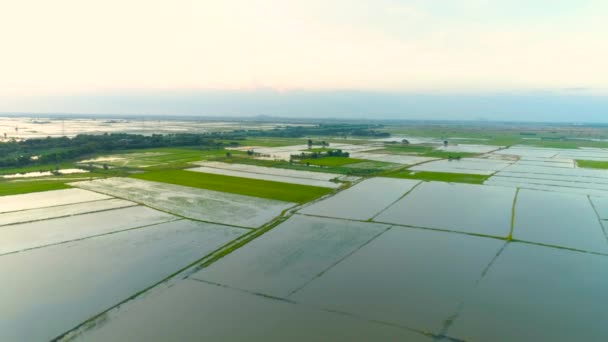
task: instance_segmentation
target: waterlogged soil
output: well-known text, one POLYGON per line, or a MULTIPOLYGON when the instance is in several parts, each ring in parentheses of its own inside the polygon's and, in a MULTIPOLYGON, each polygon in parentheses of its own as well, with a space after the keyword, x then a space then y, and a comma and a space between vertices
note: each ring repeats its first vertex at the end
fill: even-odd
POLYGON ((376 217, 374 221, 428 228, 432 228, 503 237, 509 236, 510 231, 512 207, 516 189, 479 185, 436 182, 425 182, 418 186, 409 194, 376 217))
POLYGON ((38 247, 50 245, 97 235, 106 234, 149 225, 162 223, 177 219, 177 217, 145 207, 137 206, 100 212, 34 222, 4 226, 0 227, 0 255, 38 247))
POLYGON ((350 313, 364 318, 386 322, 428 331, 439 332, 448 318, 455 313, 462 300, 473 291, 476 283, 482 276, 483 271, 506 242, 500 240, 449 233, 398 227, 393 227, 299 291, 289 297, 295 301, 331 310, 350 313))
POLYGON ((52 207, 36 209, 24 210, 0 214, 0 226, 37 221, 55 218, 65 217, 109 210, 114 209, 136 206, 136 203, 119 199, 110 199, 108 200, 104 200, 80 203, 56 206, 52 207))
POLYGON ((4 196, 0 196, 0 213, 23 210, 32 209, 78 203, 112 198, 109 196, 93 192, 80 189, 65 189, 63 190, 58 190, 18 195, 4 196))
POLYGON ((342 175, 336 174, 315 172, 295 170, 284 169, 251 165, 230 163, 212 162, 197 162, 196 164, 204 167, 235 171, 240 171, 244 172, 278 176, 324 181, 329 181, 342 175))
MULTIPOLYGON (((266 174, 223 169, 210 167, 201 166, 196 168, 188 169, 188 171, 220 175, 255 179, 303 185, 330 188, 337 188, 341 186, 341 184, 328 181, 309 179, 266 174)), ((339 175, 336 175, 337 178, 339 175)))
POLYGON ((348 189, 320 202, 318 202, 299 211, 305 214, 348 219, 366 220, 371 218, 396 201, 421 182, 420 181, 385 178, 378 177, 365 180, 348 189))
POLYGON ((301 305, 251 294, 236 290, 203 283, 195 280, 184 280, 172 287, 160 289, 134 301, 112 312, 90 330, 70 336, 76 340, 89 341, 191 341, 199 340, 212 341, 260 341, 275 342, 293 341, 298 342, 321 341, 349 342, 354 341, 396 341, 431 342, 432 339, 422 334, 337 313, 327 312, 301 305))
POLYGON ((275 296, 284 297, 313 279, 318 274, 357 249, 388 228, 388 225, 310 217, 295 215, 287 221, 205 269, 192 276, 194 278, 275 296))
POLYGON ((608 243, 601 224, 587 196, 571 194, 564 194, 552 192, 522 189, 519 193, 516 206, 513 238, 521 240, 553 245, 595 252, 608 253, 608 243))
POLYGON ((181 220, 155 226, 68 243, 0 257, 0 273, 11 276, 0 283, 0 341, 47 341, 73 328, 88 319, 156 283, 246 232, 248 230, 181 220))
POLYGON ((213 191, 163 183, 147 181, 129 178, 109 178, 107 179, 73 183, 71 185, 81 188, 96 191, 147 205, 151 207, 185 217, 211 222, 253 228, 257 228, 281 214, 282 211, 296 205, 292 203, 213 191))
POLYGON ((462 311, 455 320, 453 325, 447 332, 449 336, 469 341, 604 341, 608 335, 608 310, 604 299, 608 281, 608 257, 559 249, 519 243, 510 243, 481 281, 473 296, 465 300, 462 311))

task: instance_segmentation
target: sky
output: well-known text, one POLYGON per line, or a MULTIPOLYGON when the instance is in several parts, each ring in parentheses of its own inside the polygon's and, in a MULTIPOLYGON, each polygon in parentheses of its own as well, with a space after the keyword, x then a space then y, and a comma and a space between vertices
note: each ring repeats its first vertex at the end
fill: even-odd
POLYGON ((0 112, 35 112, 203 115, 276 115, 280 116, 397 118, 519 120, 608 121, 608 20, 608 0, 193 0, 0 0, 0 112))

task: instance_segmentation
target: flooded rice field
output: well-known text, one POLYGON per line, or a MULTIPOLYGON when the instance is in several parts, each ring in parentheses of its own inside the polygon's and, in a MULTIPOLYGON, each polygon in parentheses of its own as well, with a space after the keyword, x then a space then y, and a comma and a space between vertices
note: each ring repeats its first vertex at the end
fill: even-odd
POLYGON ((0 213, 0 226, 44 220, 55 218, 59 218, 95 212, 100 212, 115 209, 136 206, 136 203, 119 199, 110 199, 95 201, 71 204, 35 209, 23 210, 4 213, 0 213))
POLYGON ((388 154, 365 152, 357 152, 351 154, 351 157, 361 159, 376 161, 391 163, 406 165, 413 165, 434 160, 436 160, 436 158, 405 155, 388 154))
POLYGON ((310 282, 318 275, 386 230, 388 225, 321 218, 316 218, 296 215, 260 238, 243 247, 204 270, 192 275, 192 278, 279 297, 285 297, 310 282))
POLYGON ((177 219, 177 217, 142 206, 131 207, 73 216, 5 226, 0 227, 0 239, 2 243, 0 247, 0 255, 38 247, 70 241, 100 235, 171 221, 177 219))
POLYGON ((275 342, 294 341, 298 342, 323 340, 341 342, 362 341, 393 341, 432 342, 433 339, 420 333, 339 313, 325 311, 285 301, 267 298, 262 296, 192 280, 184 280, 172 287, 160 289, 136 301, 109 313, 104 319, 104 323, 96 326, 85 333, 77 332, 70 336, 72 340, 93 341, 174 341, 202 340, 211 341, 262 341, 275 342))
POLYGON ((349 219, 364 220, 370 219, 394 202, 403 196, 420 182, 415 180, 384 178, 378 177, 365 180, 348 189, 320 202, 315 203, 301 210, 300 213, 329 217, 349 219))
POLYGON ((290 298, 296 301, 335 311, 346 312, 370 319, 419 329, 425 331, 441 331, 446 321, 455 313, 464 297, 471 292, 487 266, 504 245, 503 241, 463 235, 395 227, 391 229, 359 250, 349 258, 338 264, 325 274, 294 294, 290 298))
MULTIPOLYGON (((74 183, 79 188, 0 198, 0 273, 10 275, 0 285, 0 340, 48 340, 62 336, 61 340, 111 341, 220 340, 308 341, 315 340, 343 341, 364 340, 389 341, 604 341, 608 335, 608 310, 602 298, 608 283, 608 230, 608 170, 579 168, 573 160, 580 156, 603 158, 603 149, 562 150, 519 147, 491 151, 477 158, 425 162, 413 168, 456 173, 474 173, 492 176, 482 185, 378 177, 366 179, 334 195, 298 208, 296 204, 132 179, 116 178, 74 183), (280 223, 253 230, 238 227, 258 228, 282 215, 280 223)), ((335 175, 229 164, 214 163, 201 165, 214 170, 326 182, 333 180, 335 175)), ((458 145, 472 152, 475 147, 458 145)))
POLYGON ((342 176, 341 174, 325 173, 305 171, 267 167, 232 163, 212 162, 195 162, 194 164, 210 168, 215 168, 224 170, 237 171, 260 174, 303 179, 322 181, 328 181, 342 176))
POLYGON ((503 237, 509 236, 512 212, 512 205, 517 190, 509 188, 478 185, 435 182, 424 182, 409 194, 397 202, 375 218, 374 221, 419 227, 449 230, 503 237))
POLYGON ((0 213, 39 208, 49 207, 93 201, 108 199, 112 197, 94 192, 78 189, 64 189, 66 190, 61 190, 35 193, 10 196, 0 196, 0 213))
POLYGON ((266 223, 278 215, 284 210, 296 204, 280 201, 232 194, 163 183, 126 178, 110 178, 108 179, 71 183, 76 187, 99 192, 147 205, 153 208, 188 218, 211 222, 252 228, 256 228, 266 223))
POLYGON ((465 174, 492 175, 492 174, 505 168, 511 164, 509 161, 493 159, 471 158, 464 158, 460 160, 448 160, 444 159, 421 164, 410 168, 410 170, 419 171, 456 173, 465 174))
POLYGON ((605 290, 608 286, 608 277, 605 271, 608 267, 608 257, 519 243, 510 243, 501 254, 479 283, 475 292, 469 295, 448 332, 448 335, 472 341, 604 341, 608 335, 608 325, 605 324, 608 314, 604 300, 605 290))
MULTIPOLYGON (((64 333, 95 315, 160 281, 197 260, 248 230, 219 226, 184 220, 172 222, 48 247, 0 257, 0 269, 3 274, 10 274, 10 279, 5 278, 0 284, 0 341, 47 341, 64 333)), ((126 216, 115 216, 124 220, 126 216)))
POLYGON ((235 167, 230 166, 234 164, 208 162, 210 163, 201 163, 202 166, 194 168, 188 169, 188 171, 247 178, 294 184, 330 188, 337 188, 342 185, 339 183, 331 182, 328 180, 342 176, 337 174, 327 174, 321 173, 323 177, 313 176, 309 174, 318 174, 313 172, 289 170, 285 170, 284 174, 280 174, 283 169, 279 169, 266 167, 239 165, 235 167), (314 178, 327 178, 332 177, 326 180, 314 178), (302 172, 302 174, 297 173, 302 172))
POLYGON ((608 241, 601 223, 588 197, 583 195, 568 194, 522 189, 518 194, 515 215, 513 239, 516 239, 563 247, 608 254, 608 241))

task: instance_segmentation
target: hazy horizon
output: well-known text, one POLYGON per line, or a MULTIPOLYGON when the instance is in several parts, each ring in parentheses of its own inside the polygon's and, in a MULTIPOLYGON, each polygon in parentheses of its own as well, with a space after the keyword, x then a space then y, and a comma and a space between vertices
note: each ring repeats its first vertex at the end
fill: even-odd
POLYGON ((395 92, 347 91, 296 91, 278 92, 274 90, 249 90, 245 91, 180 91, 130 92, 68 96, 45 96, 14 98, 0 102, 0 114, 46 114, 123 115, 230 117, 244 117, 267 116, 289 118, 315 118, 400 120, 461 120, 602 123, 608 122, 608 98, 577 93, 576 91, 521 93, 483 94, 418 94, 395 92))
POLYGON ((600 0, 540 0, 532 2, 520 0, 408 0, 302 1, 254 0, 199 1, 189 0, 161 1, 55 1, 25 0, 4 5, 0 14, 0 34, 4 51, 0 65, 0 112, 46 112, 228 116, 253 116, 257 115, 394 119, 465 120, 476 119, 499 120, 608 122, 608 80, 602 72, 608 53, 606 18, 608 3, 600 0))

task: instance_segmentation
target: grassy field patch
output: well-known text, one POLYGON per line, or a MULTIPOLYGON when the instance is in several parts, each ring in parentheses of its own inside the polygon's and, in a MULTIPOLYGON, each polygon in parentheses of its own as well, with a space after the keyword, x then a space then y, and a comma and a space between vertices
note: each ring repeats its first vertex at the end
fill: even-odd
POLYGON ((577 166, 583 168, 604 169, 608 169, 608 162, 606 161, 601 161, 581 160, 576 160, 577 166))
POLYGON ((244 195, 265 198, 274 199, 288 202, 305 203, 327 194, 333 191, 332 189, 294 184, 219 175, 180 170, 169 170, 165 171, 156 171, 133 175, 131 177, 145 180, 161 182, 178 185, 244 195))
POLYGON ((464 174, 452 173, 430 172, 420 171, 402 170, 392 173, 383 174, 383 176, 388 177, 400 178, 409 179, 418 179, 428 181, 455 182, 456 183, 482 184, 491 176, 484 175, 464 174))
POLYGON ((65 181, 59 180, 54 180, 52 181, 35 181, 13 182, 0 182, 0 196, 12 195, 46 191, 63 189, 70 188, 69 186, 65 184, 65 181))

